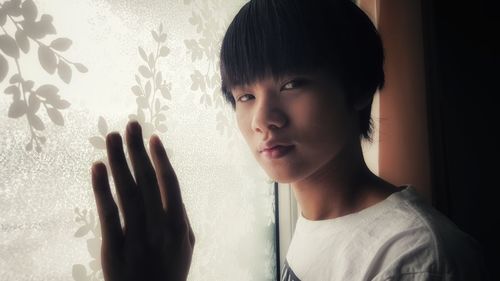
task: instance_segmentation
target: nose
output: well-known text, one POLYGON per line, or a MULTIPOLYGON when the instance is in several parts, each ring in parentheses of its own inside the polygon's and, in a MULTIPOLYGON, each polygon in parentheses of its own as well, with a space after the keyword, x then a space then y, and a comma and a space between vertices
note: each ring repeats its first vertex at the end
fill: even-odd
POLYGON ((269 98, 263 98, 256 105, 252 122, 252 128, 255 132, 267 134, 270 131, 279 129, 284 127, 288 124, 288 119, 285 112, 278 103, 269 98))

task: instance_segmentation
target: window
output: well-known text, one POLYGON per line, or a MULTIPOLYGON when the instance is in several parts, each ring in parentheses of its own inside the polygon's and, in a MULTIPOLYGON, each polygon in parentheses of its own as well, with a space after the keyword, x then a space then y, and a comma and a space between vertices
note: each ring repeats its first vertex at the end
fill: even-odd
POLYGON ((230 20, 245 1, 231 0, 128 1, 124 0, 18 0, 0 1, 0 91, 0 121, 2 132, 0 151, 1 176, 0 189, 0 280, 102 280, 99 257, 100 235, 91 186, 89 169, 92 162, 101 159, 105 161, 104 136, 111 131, 123 132, 130 117, 140 120, 147 138, 153 133, 159 134, 166 146, 180 182, 184 199, 197 239, 189 280, 273 280, 277 274, 275 207, 274 185, 267 182, 264 172, 258 167, 237 130, 231 109, 223 103, 220 88, 218 61, 219 42, 230 20))

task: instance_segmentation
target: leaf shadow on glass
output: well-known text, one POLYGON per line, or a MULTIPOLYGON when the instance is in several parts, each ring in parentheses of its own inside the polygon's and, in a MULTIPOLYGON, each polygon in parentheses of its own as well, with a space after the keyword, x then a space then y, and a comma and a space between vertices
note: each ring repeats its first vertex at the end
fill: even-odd
POLYGON ((75 233, 74 236, 78 238, 91 234, 91 238, 87 239, 87 249, 89 254, 92 259, 89 263, 89 270, 82 264, 74 264, 72 270, 73 279, 77 281, 86 281, 103 280, 103 276, 101 268, 100 250, 101 242, 101 236, 100 225, 95 216, 92 210, 80 210, 79 208, 75 208, 75 212, 76 216, 75 221, 82 224, 75 233))
POLYGON ((190 6, 192 10, 192 15, 188 20, 191 25, 196 28, 196 32, 199 36, 195 38, 184 40, 185 45, 193 63, 204 60, 208 61, 208 65, 206 69, 200 69, 194 68, 191 77, 192 83, 191 90, 201 92, 199 103, 205 106, 205 108, 212 108, 216 110, 216 128, 219 133, 228 137, 228 147, 234 147, 236 133, 235 128, 231 122, 233 112, 226 110, 221 92, 221 88, 219 62, 219 54, 221 39, 227 27, 228 19, 221 16, 216 12, 227 4, 222 0, 212 0, 200 1, 184 0, 184 4, 190 6))
MULTIPOLYGON (((171 83, 167 83, 163 78, 163 74, 158 68, 158 62, 160 58, 166 57, 170 54, 170 50, 165 44, 167 36, 163 29, 163 24, 160 24, 158 30, 152 30, 151 35, 156 45, 153 52, 146 52, 143 47, 138 47, 138 53, 145 64, 138 66, 138 72, 135 76, 135 85, 131 87, 131 92, 136 98, 137 109, 136 113, 128 116, 130 120, 137 120, 141 125, 144 140, 148 140, 154 133, 164 133, 167 131, 166 120, 166 113, 169 108, 165 103, 171 100, 171 83)), ((72 270, 72 276, 75 281, 92 281, 103 280, 100 257, 101 235, 98 221, 96 221, 92 210, 83 210, 81 211, 77 208, 75 212, 77 216, 75 220, 82 224, 73 236, 80 238, 91 235, 87 240, 87 249, 92 259, 88 264, 88 268, 82 264, 74 264, 72 270)), ((97 124, 99 135, 93 136, 89 138, 90 144, 96 149, 106 151, 106 144, 105 139, 109 131, 108 123, 104 117, 100 116, 97 124)), ((108 160, 105 155, 102 159, 95 160, 104 162, 109 170, 110 165, 108 160)), ((131 167, 131 165, 127 150, 124 150, 128 166, 131 167)), ((173 154, 169 148, 166 148, 168 155, 172 156, 173 154)), ((147 150, 148 152, 149 141, 144 141, 147 150)), ((111 175, 111 170, 107 172, 111 175)))
POLYGON ((42 120, 37 114, 42 105, 53 124, 64 126, 64 118, 60 111, 69 108, 70 103, 59 96, 59 90, 55 85, 47 84, 35 87, 35 81, 29 80, 23 76, 20 61, 22 53, 27 54, 34 48, 38 47, 38 59, 42 68, 50 75, 57 74, 61 80, 67 84, 71 82, 73 72, 72 67, 83 74, 89 70, 81 63, 72 62, 60 53, 68 50, 73 42, 68 38, 56 38, 48 44, 41 41, 48 35, 56 35, 56 29, 52 23, 53 19, 51 15, 43 14, 38 21, 38 10, 33 0, 11 0, 0 4, 0 27, 3 32, 0 36, 0 82, 5 81, 10 69, 13 73, 8 81, 10 85, 4 89, 4 94, 12 96, 12 102, 8 111, 8 117, 15 119, 26 117, 31 135, 31 140, 24 146, 27 151, 32 151, 34 145, 37 152, 41 152, 47 138, 40 133, 47 128, 42 120), (9 32, 8 24, 13 31, 9 32), (9 61, 13 61, 13 65, 9 65, 9 61))

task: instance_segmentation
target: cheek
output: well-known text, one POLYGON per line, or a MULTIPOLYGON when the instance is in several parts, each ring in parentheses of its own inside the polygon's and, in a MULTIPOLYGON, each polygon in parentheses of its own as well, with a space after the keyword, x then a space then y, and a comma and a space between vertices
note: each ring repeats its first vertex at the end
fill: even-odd
POLYGON ((313 99, 309 100, 305 100, 299 105, 293 107, 291 113, 294 117, 294 121, 297 129, 297 141, 303 144, 303 150, 313 157, 323 157, 330 153, 334 153, 352 134, 352 116, 347 109, 342 103, 337 103, 330 101, 318 99, 313 99))
POLYGON ((248 144, 251 145, 251 139, 252 135, 251 122, 250 114, 245 114, 240 111, 236 113, 236 118, 238 127, 242 135, 248 144))
POLYGON ((324 135, 329 133, 332 127, 335 127, 337 118, 334 116, 337 109, 333 108, 320 100, 316 99, 308 98, 295 103, 289 107, 290 111, 290 116, 293 116, 293 124, 300 133, 299 138, 311 138, 317 140, 322 139, 324 135))

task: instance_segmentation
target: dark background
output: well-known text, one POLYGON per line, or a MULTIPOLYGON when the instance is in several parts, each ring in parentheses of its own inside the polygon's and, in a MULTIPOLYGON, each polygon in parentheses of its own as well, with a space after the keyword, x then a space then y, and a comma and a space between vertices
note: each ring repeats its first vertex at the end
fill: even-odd
POLYGON ((425 55, 427 100, 431 162, 431 178, 433 189, 433 204, 450 218, 463 230, 478 240, 483 247, 487 265, 492 274, 499 264, 500 238, 498 234, 500 200, 497 181, 500 175, 497 152, 500 146, 497 136, 499 125, 496 117, 500 112, 498 99, 500 77, 498 69, 500 65, 499 50, 500 31, 499 12, 497 1, 446 1, 422 0, 424 48, 425 55))

